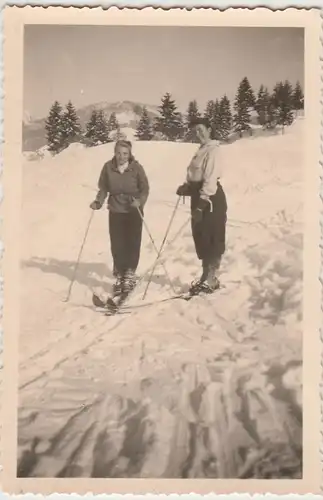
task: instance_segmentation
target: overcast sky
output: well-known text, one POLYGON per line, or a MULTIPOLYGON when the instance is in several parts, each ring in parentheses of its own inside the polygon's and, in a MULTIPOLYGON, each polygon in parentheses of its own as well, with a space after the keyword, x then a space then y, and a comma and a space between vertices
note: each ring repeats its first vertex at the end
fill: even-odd
POLYGON ((70 98, 77 108, 102 101, 112 102, 126 100, 158 105, 164 92, 171 92, 181 110, 186 110, 189 100, 196 99, 201 109, 205 107, 206 101, 220 97, 225 93, 232 99, 240 80, 246 75, 256 91, 262 82, 271 88, 277 80, 289 79, 293 84, 298 80, 304 85, 304 39, 303 30, 298 28, 228 28, 206 27, 166 27, 70 26, 34 25, 25 27, 24 80, 24 110, 34 118, 45 117, 54 100, 58 100, 64 105, 70 98))

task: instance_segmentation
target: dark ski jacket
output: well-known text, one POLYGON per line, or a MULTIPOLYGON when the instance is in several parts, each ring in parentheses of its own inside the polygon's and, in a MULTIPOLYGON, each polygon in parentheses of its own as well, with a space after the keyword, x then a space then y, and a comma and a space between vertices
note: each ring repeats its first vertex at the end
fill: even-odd
POLYGON ((128 166, 124 172, 120 173, 114 158, 105 163, 101 171, 98 183, 98 192, 95 200, 102 206, 108 194, 107 208, 112 212, 119 213, 126 213, 130 211, 133 199, 137 199, 140 203, 141 210, 143 210, 149 195, 149 182, 143 167, 134 158, 130 161, 128 166))

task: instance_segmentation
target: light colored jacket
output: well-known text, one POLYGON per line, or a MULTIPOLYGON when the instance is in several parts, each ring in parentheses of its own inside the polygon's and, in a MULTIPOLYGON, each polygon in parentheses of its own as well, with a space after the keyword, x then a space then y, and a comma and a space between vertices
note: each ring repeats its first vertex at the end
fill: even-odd
POLYGON ((212 140, 201 146, 193 157, 187 169, 186 182, 202 182, 202 187, 200 191, 200 195, 201 199, 207 200, 216 193, 218 180, 222 177, 222 160, 221 158, 222 154, 220 144, 217 140, 212 140))

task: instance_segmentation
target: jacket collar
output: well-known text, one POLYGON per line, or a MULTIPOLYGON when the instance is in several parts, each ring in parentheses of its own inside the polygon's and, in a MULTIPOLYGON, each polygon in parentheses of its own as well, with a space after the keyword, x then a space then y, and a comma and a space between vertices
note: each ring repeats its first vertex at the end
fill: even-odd
MULTIPOLYGON (((115 158, 114 157, 111 161, 111 167, 115 172, 119 172, 117 164, 115 160, 115 158)), ((128 165, 126 169, 125 168, 125 172, 133 170, 135 161, 133 160, 131 160, 128 165)))

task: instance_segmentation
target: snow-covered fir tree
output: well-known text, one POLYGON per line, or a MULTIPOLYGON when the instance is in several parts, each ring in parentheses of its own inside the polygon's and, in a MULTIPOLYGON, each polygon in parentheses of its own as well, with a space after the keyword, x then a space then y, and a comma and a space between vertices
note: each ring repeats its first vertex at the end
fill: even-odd
POLYGON ((172 98, 170 93, 167 93, 163 96, 161 104, 158 109, 159 111, 159 116, 156 118, 154 126, 155 132, 162 135, 165 140, 172 141, 177 141, 182 137, 184 128, 181 114, 178 112, 177 107, 175 102, 172 98))
POLYGON ((268 103, 266 121, 265 128, 271 130, 275 129, 277 125, 277 108, 276 108, 273 95, 268 94, 268 103))
POLYGON ((262 84, 259 89, 256 102, 255 107, 258 117, 258 123, 265 129, 274 129, 277 125, 277 118, 278 114, 275 93, 270 94, 267 87, 262 84))
POLYGON ((244 99, 247 104, 249 108, 254 108, 256 103, 256 100, 255 95, 248 78, 244 77, 241 81, 239 86, 241 94, 243 95, 244 99))
POLYGON ((89 146, 93 146, 97 144, 97 110, 94 109, 91 114, 90 118, 86 125, 85 137, 85 141, 89 146))
POLYGON ((66 105, 66 109, 62 116, 63 124, 64 137, 65 147, 81 138, 81 127, 78 115, 74 106, 70 100, 66 105))
POLYGON ((194 100, 189 102, 186 119, 186 129, 185 136, 184 140, 187 142, 191 142, 194 143, 198 142, 194 127, 194 124, 197 119, 201 117, 196 100, 194 100))
POLYGON ((65 139, 63 119, 63 110, 61 104, 56 100, 50 109, 49 114, 46 120, 45 125, 46 137, 47 141, 48 149, 52 154, 56 154, 63 150, 65 146, 65 139))
POLYGON ((230 101, 226 95, 225 95, 221 98, 220 102, 220 106, 219 108, 221 119, 221 139, 225 141, 228 139, 230 134, 232 130, 232 115, 230 101))
POLYGON ((295 87, 293 91, 292 96, 293 109, 297 111, 304 109, 304 96, 302 88, 299 81, 297 81, 295 87))
POLYGON ((273 102, 277 111, 277 124, 281 125, 283 134, 285 127, 290 125, 294 122, 293 105, 293 90, 290 82, 286 80, 283 84, 283 82, 278 82, 274 88, 273 95, 273 102))
POLYGON ((108 132, 117 131, 119 127, 118 119, 117 121, 116 114, 113 112, 112 112, 109 118, 108 123, 108 132))
POLYGON ((273 103, 278 110, 279 107, 281 102, 281 98, 283 91, 282 92, 283 86, 283 81, 282 83, 281 81, 276 83, 273 89, 272 96, 273 103))
POLYGON ((263 83, 259 89, 256 102, 255 105, 255 109, 257 113, 258 117, 258 122, 262 127, 266 127, 267 121, 268 108, 269 104, 270 96, 268 92, 268 89, 264 87, 263 83))
POLYGON ((89 121, 86 125, 85 140, 86 144, 90 146, 94 146, 111 142, 109 135, 107 119, 106 118, 103 110, 98 110, 94 109, 91 114, 89 121))
POLYGON ((151 121, 149 117, 148 112, 146 107, 143 107, 140 119, 137 128, 136 133, 136 137, 138 140, 145 141, 150 141, 153 137, 154 133, 153 132, 151 121))
POLYGON ((245 90, 244 85, 240 84, 237 91, 234 103, 234 114, 233 118, 234 130, 239 133, 242 138, 243 132, 252 130, 250 125, 251 119, 249 100, 245 94, 245 90))
POLYGON ((219 99, 216 99, 214 104, 212 122, 212 135, 213 139, 219 140, 221 139, 222 125, 221 112, 221 108, 219 99))
POLYGON ((213 126, 214 112, 215 105, 215 101, 213 100, 209 100, 207 103, 206 108, 204 113, 204 117, 208 120, 211 125, 212 126, 213 126))
POLYGON ((108 123, 103 110, 98 110, 96 114, 95 133, 96 144, 105 144, 109 142, 110 142, 108 126, 108 123))

